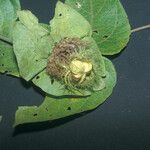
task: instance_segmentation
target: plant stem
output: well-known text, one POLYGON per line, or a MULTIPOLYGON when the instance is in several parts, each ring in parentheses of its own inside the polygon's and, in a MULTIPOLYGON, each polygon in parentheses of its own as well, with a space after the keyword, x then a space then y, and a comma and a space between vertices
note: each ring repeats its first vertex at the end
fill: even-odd
POLYGON ((131 29, 131 33, 137 32, 142 30, 149 29, 150 29, 150 24, 148 25, 147 25, 133 29, 132 31, 131 29))
POLYGON ((9 38, 8 38, 2 35, 0 35, 0 41, 2 41, 9 44, 9 45, 13 45, 12 39, 11 41, 9 38))

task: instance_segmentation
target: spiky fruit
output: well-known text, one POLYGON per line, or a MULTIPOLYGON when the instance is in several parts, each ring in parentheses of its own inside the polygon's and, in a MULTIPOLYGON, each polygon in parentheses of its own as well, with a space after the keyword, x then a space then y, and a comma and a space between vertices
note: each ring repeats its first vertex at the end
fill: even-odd
POLYGON ((51 55, 50 56, 48 60, 47 69, 48 74, 55 77, 59 79, 63 78, 66 72, 66 70, 71 62, 73 58, 82 48, 86 46, 86 43, 77 38, 66 38, 62 40, 54 47, 54 48, 51 55))
POLYGON ((96 47, 91 44, 93 44, 92 42, 94 41, 88 41, 77 38, 65 38, 55 45, 51 54, 48 59, 47 68, 47 73, 52 77, 53 77, 58 80, 63 84, 65 84, 67 88, 72 89, 86 89, 90 91, 100 90, 104 88, 105 84, 102 78, 103 74, 104 73, 101 73, 103 65, 102 61, 100 59, 102 58, 101 55, 98 55, 99 51, 97 51, 96 47), (100 65, 99 61, 100 62, 102 63, 100 65))

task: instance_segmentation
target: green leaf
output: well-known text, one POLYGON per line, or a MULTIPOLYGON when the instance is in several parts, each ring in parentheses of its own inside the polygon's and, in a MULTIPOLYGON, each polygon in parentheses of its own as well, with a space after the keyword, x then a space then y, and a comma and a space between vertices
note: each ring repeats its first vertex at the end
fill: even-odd
POLYGON ((35 85, 39 87, 45 92, 48 94, 56 96, 71 95, 75 95, 86 96, 91 94, 91 92, 86 90, 70 90, 66 89, 65 85, 60 82, 49 76, 45 70, 39 74, 32 80, 35 85))
POLYGON ((50 20, 51 31, 51 35, 56 42, 61 40, 62 39, 66 37, 70 38, 72 37, 76 38, 74 37, 82 38, 87 36, 91 36, 92 32, 90 24, 89 24, 85 18, 76 11, 67 5, 64 4, 59 1, 58 2, 56 6, 55 13, 55 15, 51 22, 50 20))
MULTIPOLYGON (((67 37, 67 38, 76 37, 81 38, 82 40, 90 45, 88 50, 84 50, 86 54, 83 54, 88 56, 86 57, 91 59, 92 56, 93 60, 91 61, 95 60, 94 64, 99 63, 96 67, 97 70, 94 70, 94 75, 95 81, 91 83, 91 87, 92 85, 94 90, 100 90, 104 88, 105 84, 102 78, 105 74, 105 67, 103 59, 95 41, 90 37, 91 35, 89 31, 91 31, 90 25, 89 24, 78 12, 64 4, 60 2, 58 2, 56 6, 55 15, 54 19, 51 22, 51 35, 55 42, 59 42, 60 39, 67 37), (77 19, 79 21, 77 25, 76 23, 77 19), (83 23, 84 25, 84 29, 86 30, 83 30, 83 23), (95 76, 96 73, 96 78, 95 76)), ((45 70, 39 74, 33 79, 33 83, 39 87, 45 92, 48 94, 57 96, 68 95, 75 95, 84 96, 91 95, 92 92, 88 89, 82 88, 78 89, 72 88, 67 89, 65 85, 61 82, 50 77, 45 70), (54 82, 51 81, 55 80, 54 81, 54 82)), ((34 20, 34 19, 35 18, 31 19, 34 20)))
POLYGON ((12 39, 12 35, 14 22, 15 21, 17 17, 16 14, 17 10, 21 9, 20 8, 20 5, 19 0, 0 0, 0 35, 2 35, 8 38, 12 39))
POLYGON ((15 24, 13 36, 14 43, 13 46, 14 46, 14 50, 17 60, 21 77, 28 81, 29 80, 39 73, 46 67, 47 63, 47 59, 52 49, 53 43, 53 41, 49 33, 49 30, 48 30, 38 23, 38 19, 29 11, 19 11, 18 13, 19 21, 15 24))
MULTIPOLYGON (((92 92, 86 89, 66 89, 65 85, 60 82, 49 76, 45 70, 40 73, 32 80, 34 84, 40 88, 45 92, 48 94, 55 96, 62 96, 66 95, 66 96, 70 95, 87 96, 92 94, 92 92)), ((96 91, 103 90, 101 89, 105 88, 105 82, 101 79, 103 78, 99 78, 95 84, 96 85, 93 85, 94 90, 96 91)))
MULTIPOLYGON (((42 90, 48 94, 56 96, 70 95, 74 95, 83 96, 91 95, 92 92, 90 90, 81 88, 82 89, 67 89, 65 85, 61 82, 49 76, 46 70, 45 70, 39 74, 32 80, 34 84, 41 88, 42 90)), ((100 52, 93 38, 87 37, 83 38, 85 39, 81 39, 85 42, 89 43, 89 49, 85 50, 84 51, 82 55, 86 55, 85 56, 93 61, 92 63, 96 65, 93 69, 94 69, 94 83, 92 79, 91 87, 93 87, 95 91, 102 90, 105 86, 105 82, 103 81, 103 77, 104 77, 106 72, 105 67, 104 61, 100 52)))
POLYGON ((93 93, 91 96, 84 98, 66 98, 47 96, 45 99, 45 100, 41 106, 37 107, 38 106, 33 106, 19 107, 16 113, 15 122, 14 126, 16 126, 20 124, 28 123, 39 122, 57 119, 76 114, 86 111, 94 109, 105 101, 111 94, 114 87, 116 83, 116 73, 112 63, 108 59, 104 58, 106 67, 106 71, 107 71, 105 80, 106 82, 106 88, 101 91, 93 93))
POLYGON ((4 42, 0 41, 0 71, 1 73, 5 73, 11 75, 13 75, 19 77, 18 67, 17 64, 15 56, 13 52, 13 47, 11 45, 7 44, 4 42))
POLYGON ((16 15, 16 11, 20 9, 20 5, 19 0, 1 0, 0 3, 0 73, 5 73, 16 76, 18 77, 19 75, 18 68, 15 56, 14 54, 12 45, 9 43, 2 41, 2 39, 6 39, 11 42, 12 40, 12 34, 14 23, 17 17, 16 15))
POLYGON ((97 43, 103 55, 111 55, 119 53, 127 44, 128 43, 130 34, 131 34, 129 22, 126 14, 119 0, 70 0, 66 0, 66 3, 75 9, 80 13, 88 20, 92 27, 93 35, 93 36, 97 43))

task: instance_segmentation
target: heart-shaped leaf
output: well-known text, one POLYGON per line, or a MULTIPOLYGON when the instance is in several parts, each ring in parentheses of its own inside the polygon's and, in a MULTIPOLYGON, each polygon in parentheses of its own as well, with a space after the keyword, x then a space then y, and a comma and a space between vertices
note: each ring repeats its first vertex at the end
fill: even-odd
POLYGON ((51 35, 56 42, 57 42, 66 37, 69 38, 73 37, 74 39, 75 37, 82 38, 87 36, 91 36, 92 32, 91 26, 90 25, 86 19, 80 14, 78 12, 67 5, 64 4, 59 1, 58 2, 56 6, 54 19, 50 21, 51 31, 51 35))
POLYGON ((12 35, 14 23, 15 19, 16 21, 17 15, 16 16, 17 9, 18 11, 20 9, 20 5, 19 0, 1 0, 0 3, 0 35, 2 35, 10 39, 12 39, 12 35))
POLYGON ((79 95, 83 96, 90 95, 91 93, 90 91, 84 90, 71 90, 73 91, 66 89, 65 85, 60 82, 49 76, 45 70, 40 73, 32 80, 34 84, 41 88, 42 90, 48 94, 56 96, 69 95, 79 95))
POLYGON ((124 9, 121 4, 119 0, 68 0, 64 1, 69 5, 75 9, 80 13, 88 20, 92 27, 93 35, 93 37, 96 41, 103 55, 112 55, 118 53, 125 47, 129 40, 130 33, 131 33, 128 19, 124 9))
POLYGON ((14 23, 17 17, 16 12, 16 11, 20 9, 20 5, 19 0, 1 0, 0 3, 0 73, 5 73, 16 76, 19 76, 18 68, 15 56, 13 50, 12 44, 9 43, 7 43, 12 41, 12 35, 14 23), (4 42, 3 40, 7 40, 9 42, 4 42))
MULTIPOLYGON (((90 32, 91 30, 89 23, 80 14, 70 7, 60 2, 58 2, 56 6, 55 12, 55 16, 51 22, 51 35, 54 41, 59 43, 60 41, 58 40, 65 38, 65 37, 69 38, 73 38, 77 37, 84 41, 84 42, 89 44, 88 49, 83 50, 86 56, 90 59, 92 58, 94 62, 93 63, 94 65, 98 64, 97 66, 93 68, 95 81, 90 84, 90 86, 94 88, 93 89, 97 91, 103 89, 105 86, 105 84, 102 77, 106 76, 105 75, 105 67, 103 59, 98 47, 96 43, 91 36, 90 32), (74 20, 80 20, 80 23, 79 21, 77 26, 75 23, 74 20), (84 25, 84 31, 83 28, 83 23, 84 25)), ((90 89, 84 88, 73 88, 69 89, 61 82, 52 77, 44 70, 44 71, 40 73, 33 79, 33 83, 39 87, 45 92, 48 94, 58 96, 67 95, 71 95, 86 96, 91 94, 92 93, 90 89)))
POLYGON ((18 13, 19 21, 16 22, 14 29, 13 37, 14 43, 13 41, 14 50, 17 60, 20 73, 21 77, 23 77, 27 81, 31 79, 45 68, 47 64, 47 59, 52 49, 53 43, 53 41, 50 35, 49 36, 49 31, 40 24, 38 23, 38 19, 29 11, 19 11, 18 13))
MULTIPOLYGON (((44 71, 40 73, 32 80, 34 84, 41 88, 42 90, 48 94, 56 96, 70 95, 74 95, 83 96, 91 95, 92 92, 90 90, 86 89, 73 89, 71 90, 66 88, 66 86, 61 82, 57 80, 54 79, 56 78, 49 76, 45 69, 44 71)), ((89 50, 85 50, 86 55, 88 58, 93 57, 94 61, 98 64, 98 66, 93 68, 98 70, 94 70, 95 82, 92 83, 91 87, 97 88, 99 90, 103 89, 105 86, 105 82, 103 81, 103 77, 104 77, 106 72, 105 67, 104 61, 98 48, 95 42, 92 38, 88 37, 82 39, 82 41, 90 43, 90 45, 89 50)))
POLYGON ((105 80, 106 84, 106 88, 98 92, 93 93, 91 96, 82 98, 73 98, 57 97, 47 96, 45 100, 41 106, 37 107, 38 106, 33 106, 19 107, 16 113, 15 123, 14 125, 16 126, 20 124, 28 123, 39 122, 57 119, 76 114, 86 111, 91 110, 95 108, 104 102, 111 94, 114 87, 116 83, 116 73, 112 63, 108 59, 104 58, 106 67, 106 76, 105 80))

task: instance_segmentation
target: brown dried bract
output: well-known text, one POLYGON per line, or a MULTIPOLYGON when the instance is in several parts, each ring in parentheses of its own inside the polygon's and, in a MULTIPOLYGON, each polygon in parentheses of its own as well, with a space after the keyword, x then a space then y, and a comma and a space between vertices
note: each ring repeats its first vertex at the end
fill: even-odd
POLYGON ((65 73, 65 69, 61 66, 66 65, 64 66, 69 65, 69 64, 71 60, 74 55, 72 54, 78 53, 82 48, 86 46, 86 43, 82 41, 78 38, 66 38, 62 40, 58 43, 57 43, 52 52, 49 58, 48 59, 47 69, 47 73, 52 76, 59 78, 63 77, 65 73))

